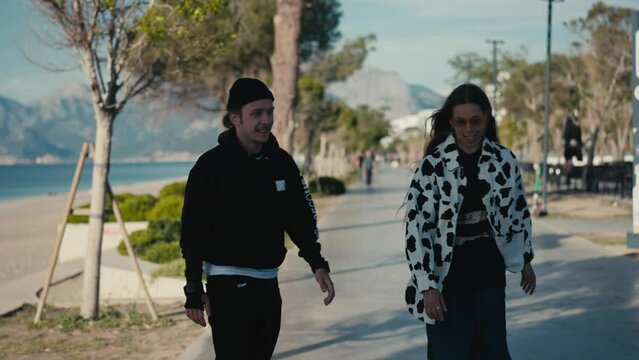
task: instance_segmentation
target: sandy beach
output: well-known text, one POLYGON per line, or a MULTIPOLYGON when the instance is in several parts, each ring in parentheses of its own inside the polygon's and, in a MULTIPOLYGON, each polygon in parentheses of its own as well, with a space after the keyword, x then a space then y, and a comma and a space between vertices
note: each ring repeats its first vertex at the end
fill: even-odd
MULTIPOLYGON (((4 283, 47 268, 51 259, 51 255, 55 246, 57 227, 62 221, 64 208, 67 201, 67 193, 50 196, 33 197, 13 200, 0 201, 0 287, 4 283)), ((185 178, 169 179, 115 186, 114 193, 130 192, 136 194, 150 194, 157 195, 162 187, 168 183, 175 181, 185 180, 185 178)), ((78 193, 74 204, 79 205, 89 202, 89 191, 78 193)))

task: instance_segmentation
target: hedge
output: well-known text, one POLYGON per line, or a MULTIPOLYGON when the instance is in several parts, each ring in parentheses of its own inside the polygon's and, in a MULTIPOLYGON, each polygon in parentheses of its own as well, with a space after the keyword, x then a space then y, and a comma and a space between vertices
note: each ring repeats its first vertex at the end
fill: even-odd
POLYGON ((319 192, 325 195, 336 195, 343 194, 346 189, 343 181, 333 177, 320 177, 309 182, 309 190, 313 193, 319 192), (319 188, 318 190, 317 184, 318 180, 321 188, 321 192, 319 188))

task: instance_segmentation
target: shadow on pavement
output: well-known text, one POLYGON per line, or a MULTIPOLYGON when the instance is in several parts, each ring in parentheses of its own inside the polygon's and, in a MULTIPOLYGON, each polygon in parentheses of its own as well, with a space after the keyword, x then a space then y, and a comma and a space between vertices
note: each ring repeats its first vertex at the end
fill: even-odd
POLYGON ((356 224, 340 226, 329 228, 323 228, 319 230, 321 234, 333 231, 346 230, 362 228, 377 226, 381 226, 390 224, 399 223, 403 223, 403 219, 395 219, 386 221, 370 223, 356 224))
POLYGON ((639 351, 639 344, 636 340, 639 333, 639 302, 637 298, 637 292, 639 276, 639 265, 636 261, 625 256, 602 257, 573 261, 551 261, 537 267, 537 291, 532 297, 524 296, 515 284, 510 284, 507 305, 509 337, 513 358, 600 359, 635 359, 639 351))
MULTIPOLYGON (((331 269, 331 275, 337 275, 362 271, 381 268, 386 267, 407 263, 403 257, 401 258, 379 263, 372 264, 367 266, 356 267, 348 269, 340 270, 331 269)), ((302 276, 298 277, 281 281, 278 282, 281 284, 288 283, 315 278, 312 274, 302 276)))
POLYGON ((393 186, 377 186, 373 185, 370 187, 360 187, 353 189, 349 189, 346 194, 353 195, 361 195, 378 194, 401 193, 403 194, 407 192, 409 183, 405 187, 393 186))
MULTIPOLYGON (((278 352, 274 355, 274 359, 286 359, 294 356, 298 356, 311 351, 332 346, 336 344, 347 342, 374 341, 392 342, 392 338, 404 338, 408 334, 412 334, 425 337, 425 329, 422 333, 420 324, 413 320, 408 316, 406 311, 402 309, 392 312, 389 318, 379 319, 379 313, 369 313, 358 316, 356 320, 348 320, 337 323, 327 329, 326 333, 331 334, 330 338, 305 345, 294 349, 278 352)), ((401 357, 393 357, 391 358, 402 359, 401 357)), ((365 352, 366 348, 361 350, 365 352)))

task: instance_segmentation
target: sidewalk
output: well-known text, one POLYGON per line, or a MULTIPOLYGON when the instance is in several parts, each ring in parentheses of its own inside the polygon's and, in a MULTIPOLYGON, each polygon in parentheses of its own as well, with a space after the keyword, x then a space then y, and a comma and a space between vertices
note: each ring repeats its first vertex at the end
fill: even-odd
MULTIPOLYGON (((306 264, 291 250, 280 272, 280 284, 283 300, 283 323, 274 359, 424 359, 427 343, 424 325, 410 317, 404 306, 404 289, 409 273, 404 256, 403 223, 403 209, 399 209, 411 176, 409 170, 382 168, 375 179, 372 190, 357 188, 341 198, 320 220, 320 233, 324 256, 330 261, 337 294, 334 303, 328 307, 322 305, 323 294, 319 290, 306 264)), ((639 352, 639 261, 617 255, 582 238, 571 236, 567 224, 549 220, 535 219, 533 225, 538 291, 532 296, 525 296, 518 287, 519 274, 508 274, 507 303, 509 342, 512 359, 636 359, 639 352)), ((180 359, 211 359, 213 352, 209 327, 183 354, 180 359)), ((597 222, 590 222, 595 230, 597 222)))

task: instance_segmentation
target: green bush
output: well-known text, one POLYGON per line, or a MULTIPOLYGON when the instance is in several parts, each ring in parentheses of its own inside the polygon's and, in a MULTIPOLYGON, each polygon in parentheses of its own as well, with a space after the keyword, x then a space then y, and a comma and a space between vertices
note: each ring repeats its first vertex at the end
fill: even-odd
POLYGON ((154 220, 150 221, 147 229, 151 232, 156 236, 167 242, 176 241, 180 240, 181 223, 179 220, 167 219, 161 220, 154 220))
POLYGON ((181 214, 184 200, 184 196, 174 195, 170 195, 160 199, 155 205, 148 213, 148 220, 154 220, 171 219, 178 220, 181 218, 181 214))
POLYGON ((180 258, 179 259, 175 259, 171 261, 164 263, 153 271, 151 274, 152 279, 163 276, 166 277, 183 277, 185 273, 185 263, 184 259, 180 258))
POLYGON ((147 215, 150 211, 155 206, 158 201, 154 196, 150 195, 139 195, 135 196, 131 196, 118 203, 124 221, 142 221, 147 220, 147 215))
POLYGON ((166 185, 161 189, 159 194, 159 198, 162 199, 169 196, 176 195, 183 197, 184 197, 185 190, 186 186, 186 182, 173 182, 175 183, 170 183, 166 185))
MULTIPOLYGON (((180 221, 174 220, 154 220, 149 222, 148 229, 136 231, 131 234, 131 240, 134 251, 139 258, 146 260, 159 263, 163 263, 180 257, 181 253, 179 245, 180 231, 180 221)), ((122 255, 127 256, 128 254, 123 240, 118 246, 118 252, 122 255)))
MULTIPOLYGON (((140 230, 131 232, 130 237, 133 249, 137 256, 141 256, 146 250, 150 246, 157 241, 157 237, 154 237, 155 234, 147 230, 140 230)), ((129 255, 123 240, 118 244, 118 252, 122 255, 126 256, 129 255)))
MULTIPOLYGON (((115 197, 120 209, 124 221, 142 221, 147 220, 147 216, 150 210, 155 206, 158 201, 153 195, 136 195, 129 193, 123 193, 121 194, 116 194, 115 197)), ((82 215, 69 215, 69 223, 88 223, 88 216, 82 215)), ((110 196, 107 195, 105 202, 105 211, 110 212, 112 211, 112 204, 110 196)), ((111 213, 106 216, 106 222, 116 222, 115 215, 111 213)), ((89 208, 90 204, 87 203, 80 206, 79 208, 89 208)))
POLYGON ((327 195, 337 195, 345 193, 345 187, 344 182, 336 178, 330 177, 320 177, 317 179, 313 179, 309 184, 309 188, 312 193, 315 193, 320 191, 318 188, 318 180, 321 188, 320 194, 327 195))
POLYGON ((148 247, 141 257, 145 260, 157 263, 165 263, 180 258, 182 254, 181 249, 177 240, 172 242, 157 242, 148 247))
MULTIPOLYGON (((71 214, 68 218, 68 223, 80 223, 87 224, 89 221, 89 216, 83 215, 75 215, 71 214)), ((79 208, 88 209, 91 205, 88 203, 76 207, 79 208)))

